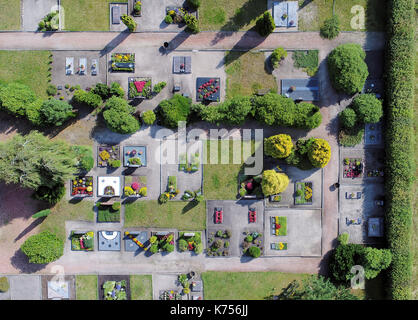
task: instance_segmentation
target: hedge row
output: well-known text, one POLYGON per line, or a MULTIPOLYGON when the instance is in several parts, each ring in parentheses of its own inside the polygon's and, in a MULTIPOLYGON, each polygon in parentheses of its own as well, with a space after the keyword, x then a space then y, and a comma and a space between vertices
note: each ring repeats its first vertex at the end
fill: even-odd
POLYGON ((386 150, 386 164, 387 172, 385 180, 385 185, 387 198, 386 215, 388 244, 393 256, 392 266, 389 273, 389 292, 390 298, 395 300, 406 299, 411 299, 412 262, 411 241, 413 178, 414 180, 414 131, 413 122, 414 86, 414 0, 388 0, 388 16, 386 62, 386 99, 387 111, 386 150))

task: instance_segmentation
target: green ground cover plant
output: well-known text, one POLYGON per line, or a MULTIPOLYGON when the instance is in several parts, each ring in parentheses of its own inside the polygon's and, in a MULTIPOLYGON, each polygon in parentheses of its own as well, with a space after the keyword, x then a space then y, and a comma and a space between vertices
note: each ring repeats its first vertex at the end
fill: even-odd
POLYGON ((307 51, 294 51, 292 55, 293 60, 294 62, 294 66, 298 68, 302 68, 309 76, 314 76, 316 73, 318 69, 319 64, 319 60, 318 56, 319 52, 318 50, 309 50, 307 51))

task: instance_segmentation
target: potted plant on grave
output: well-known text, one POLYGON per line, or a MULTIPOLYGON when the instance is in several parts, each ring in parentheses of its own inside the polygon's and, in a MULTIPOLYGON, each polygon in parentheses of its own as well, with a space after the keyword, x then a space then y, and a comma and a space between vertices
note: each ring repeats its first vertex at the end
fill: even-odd
POLYGON ((141 2, 137 0, 134 4, 133 11, 133 16, 141 16, 142 4, 141 2))

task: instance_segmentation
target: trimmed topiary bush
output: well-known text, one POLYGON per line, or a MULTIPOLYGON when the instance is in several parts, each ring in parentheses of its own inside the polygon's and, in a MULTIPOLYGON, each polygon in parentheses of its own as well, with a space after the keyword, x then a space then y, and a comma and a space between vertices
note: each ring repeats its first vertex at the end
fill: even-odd
POLYGON ((335 48, 329 55, 327 61, 331 82, 334 88, 338 91, 353 95, 354 94, 362 91, 364 85, 368 75, 369 75, 367 66, 364 60, 365 58, 365 53, 361 46, 357 44, 344 44, 335 48))
POLYGON ((276 172, 275 170, 265 170, 262 175, 262 183, 261 181, 263 195, 265 196, 269 196, 271 195, 280 193, 284 191, 287 187, 289 183, 289 179, 287 175, 283 173, 276 172))
POLYGON ((340 29, 340 23, 339 19, 337 15, 333 15, 331 18, 325 20, 323 24, 320 29, 320 34, 322 38, 331 39, 333 39, 339 35, 340 29))
POLYGON ((141 117, 142 117, 143 122, 147 125, 151 125, 155 122, 156 118, 156 117, 155 113, 151 110, 148 110, 144 112, 141 117))
POLYGON ((46 210, 42 210, 38 212, 31 216, 35 219, 48 216, 51 212, 51 210, 49 209, 44 209, 46 210))
POLYGON ((113 131, 118 133, 125 134, 130 134, 135 132, 140 129, 140 125, 138 121, 132 114, 135 109, 129 105, 127 101, 119 97, 113 96, 107 102, 105 106, 105 110, 103 113, 103 117, 105 121, 108 128, 113 131))
POLYGON ((280 134, 278 135, 271 136, 269 137, 264 139, 264 152, 265 154, 278 159, 285 158, 289 156, 292 151, 293 147, 293 145, 292 140, 290 136, 286 134, 280 134))
POLYGON ((121 17, 121 21, 126 25, 130 32, 134 32, 135 31, 137 27, 137 23, 135 21, 131 16, 124 14, 121 17))
POLYGON ((357 116, 355 111, 351 108, 347 107, 347 108, 340 112, 339 115, 339 119, 342 126, 343 127, 348 129, 352 128, 356 125, 357 121, 357 116))
POLYGON ((96 94, 92 91, 87 92, 83 90, 79 89, 77 89, 74 93, 73 98, 72 98, 74 102, 85 105, 91 108, 96 108, 102 104, 103 102, 101 97, 97 94, 96 94))
POLYGON ((351 106, 356 113, 360 122, 365 123, 375 123, 379 122, 383 114, 382 102, 376 98, 375 94, 368 93, 370 94, 360 94, 354 98, 351 106))
POLYGON ((275 28, 275 24, 274 20, 269 11, 266 11, 263 15, 263 16, 259 18, 256 22, 255 30, 262 36, 265 37, 272 33, 273 32, 275 28))
POLYGON ((331 148, 329 144, 326 140, 322 139, 315 139, 310 145, 309 147, 308 154, 309 159, 314 167, 318 167, 321 168, 325 167, 328 163, 331 157, 331 148))
POLYGON ((277 48, 272 52, 271 57, 270 57, 273 68, 277 68, 282 60, 284 60, 287 56, 287 51, 281 47, 277 48))
POLYGON ((43 125, 47 126, 51 125, 60 126, 67 120, 70 118, 75 117, 75 114, 71 105, 66 102, 60 100, 52 99, 44 101, 39 111, 40 117, 40 121, 43 125))
POLYGON ((177 128, 179 121, 186 121, 187 123, 189 117, 191 104, 191 99, 183 96, 179 94, 175 94, 171 99, 164 100, 160 102, 159 109, 159 117, 163 125, 172 128, 177 128))
POLYGON ((52 262, 60 258, 63 254, 64 246, 64 242, 60 239, 54 234, 48 231, 45 231, 38 234, 34 235, 30 237, 25 241, 21 247, 22 252, 28 257, 30 263, 40 264, 44 264, 52 262))
POLYGON ((260 248, 256 246, 253 246, 248 249, 248 253, 254 258, 256 258, 260 257, 261 253, 261 249, 260 248))

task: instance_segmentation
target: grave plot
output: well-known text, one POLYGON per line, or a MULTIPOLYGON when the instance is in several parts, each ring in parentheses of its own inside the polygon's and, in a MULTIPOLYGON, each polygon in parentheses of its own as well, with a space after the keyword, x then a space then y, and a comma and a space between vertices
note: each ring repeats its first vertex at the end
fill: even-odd
POLYGON ((127 197, 135 197, 139 198, 146 197, 147 195, 147 177, 145 176, 125 176, 124 179, 124 196, 127 197))
POLYGON ((211 257, 230 256, 230 239, 232 236, 232 232, 227 229, 210 229, 208 233, 207 255, 211 257))
POLYGON ((74 251, 93 251, 94 249, 94 232, 92 231, 86 231, 88 232, 80 231, 71 231, 70 237, 71 243, 71 250, 74 251))
POLYGON ((135 54, 133 53, 113 53, 111 57, 111 62, 112 72, 135 72, 135 54))
POLYGON ((313 198, 313 186, 312 182, 296 182, 295 185, 295 205, 304 204, 312 204, 313 198))
POLYGON ((93 195, 93 177, 91 176, 77 176, 71 180, 71 196, 76 197, 92 197, 93 195))
POLYGON ((98 146, 98 150, 97 154, 98 156, 97 163, 99 167, 109 167, 113 168, 120 167, 121 163, 120 158, 120 149, 119 145, 108 146, 106 145, 101 145, 103 146, 98 146))

